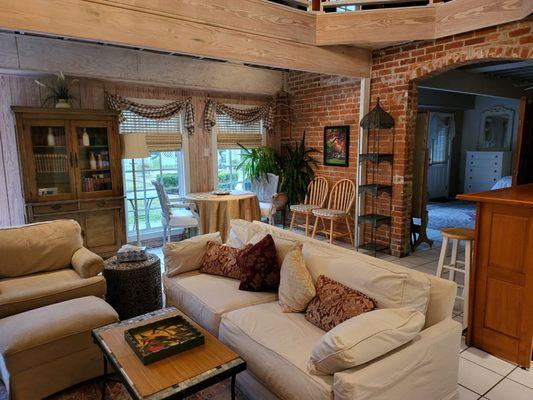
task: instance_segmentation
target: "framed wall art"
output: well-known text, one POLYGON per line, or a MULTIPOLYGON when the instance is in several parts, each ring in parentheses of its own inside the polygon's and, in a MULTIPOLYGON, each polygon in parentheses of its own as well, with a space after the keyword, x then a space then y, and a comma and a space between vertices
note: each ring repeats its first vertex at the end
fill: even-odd
POLYGON ((349 163, 349 134, 350 128, 347 124, 343 126, 329 126, 324 128, 324 140, 323 145, 324 165, 333 166, 348 167, 349 163))

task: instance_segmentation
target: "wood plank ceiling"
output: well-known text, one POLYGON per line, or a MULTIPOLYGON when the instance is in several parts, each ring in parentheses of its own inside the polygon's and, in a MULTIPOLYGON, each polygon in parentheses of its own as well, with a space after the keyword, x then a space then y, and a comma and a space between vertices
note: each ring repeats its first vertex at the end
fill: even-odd
POLYGON ((360 11, 345 13, 310 13, 263 0, 56 0, 0 0, 0 29, 40 34, 175 53, 228 61, 238 63, 356 77, 368 77, 370 70, 370 50, 400 42, 433 39, 525 18, 533 12, 533 0, 457 0, 420 7, 360 11))

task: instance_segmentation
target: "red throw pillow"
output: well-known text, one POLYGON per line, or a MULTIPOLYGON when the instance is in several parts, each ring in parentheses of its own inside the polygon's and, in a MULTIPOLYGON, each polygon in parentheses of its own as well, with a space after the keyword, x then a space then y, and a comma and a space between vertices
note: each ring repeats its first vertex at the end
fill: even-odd
POLYGON ((274 241, 271 235, 269 234, 255 244, 242 250, 237 257, 242 272, 241 281, 239 288, 241 290, 258 292, 261 291, 277 291, 280 283, 280 267, 277 259, 277 255, 274 241))
POLYGON ((218 243, 210 240, 207 244, 207 249, 202 261, 202 264, 200 268, 200 272, 208 274, 223 276, 235 279, 241 279, 241 268, 237 260, 237 255, 249 246, 242 248, 236 248, 226 245, 218 243))
POLYGON ((308 305, 305 318, 310 322, 325 331, 329 331, 337 325, 353 317, 372 310, 377 307, 377 302, 372 298, 356 290, 346 286, 321 274, 317 279, 316 284, 316 295, 308 305))

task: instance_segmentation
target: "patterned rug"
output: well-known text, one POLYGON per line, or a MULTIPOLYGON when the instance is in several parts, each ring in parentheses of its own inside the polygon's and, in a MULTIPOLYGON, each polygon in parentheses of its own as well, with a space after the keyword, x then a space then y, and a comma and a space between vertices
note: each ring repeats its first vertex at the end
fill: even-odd
POLYGON ((453 200, 455 201, 443 202, 442 203, 432 202, 428 203, 427 207, 429 216, 428 224, 428 228, 438 230, 448 227, 458 227, 473 228, 475 224, 476 210, 476 204, 467 202, 453 200))
MULTIPOLYGON (((101 381, 96 380, 91 382, 79 385, 64 391, 58 394, 48 398, 48 400, 101 400, 101 381)), ((229 400, 231 397, 230 392, 231 380, 228 379, 224 381, 187 398, 187 400, 229 400)), ((107 383, 106 400, 130 400, 131 398, 125 388, 120 383, 112 382, 107 383)), ((4 385, 0 380, 0 400, 8 400, 4 385)), ((246 400, 246 397, 236 388, 236 400, 246 400)))

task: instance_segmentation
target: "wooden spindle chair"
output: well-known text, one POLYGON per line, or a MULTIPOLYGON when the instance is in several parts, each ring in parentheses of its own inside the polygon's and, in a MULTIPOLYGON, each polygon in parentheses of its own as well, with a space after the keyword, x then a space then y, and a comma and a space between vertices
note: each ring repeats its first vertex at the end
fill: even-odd
POLYGON ((349 236, 350 240, 353 246, 354 241, 349 220, 355 201, 355 185, 353 181, 348 179, 342 179, 335 184, 331 191, 327 208, 316 209, 312 210, 315 220, 312 237, 317 233, 323 233, 327 238, 329 235, 329 242, 332 243, 333 239, 338 237, 349 236), (347 228, 347 233, 334 230, 335 223, 344 220, 347 228), (321 220, 323 229, 318 231, 318 223, 319 219, 321 220), (325 221, 329 221, 329 231, 326 227, 325 221))
POLYGON ((291 223, 289 229, 292 230, 294 226, 304 229, 305 227, 305 233, 308 237, 310 225, 310 220, 313 210, 322 208, 325 206, 329 189, 329 183, 323 176, 317 176, 309 183, 303 204, 292 205, 290 209, 292 213, 291 223), (301 215, 305 216, 305 225, 299 224, 295 224, 295 219, 297 215, 301 215))

